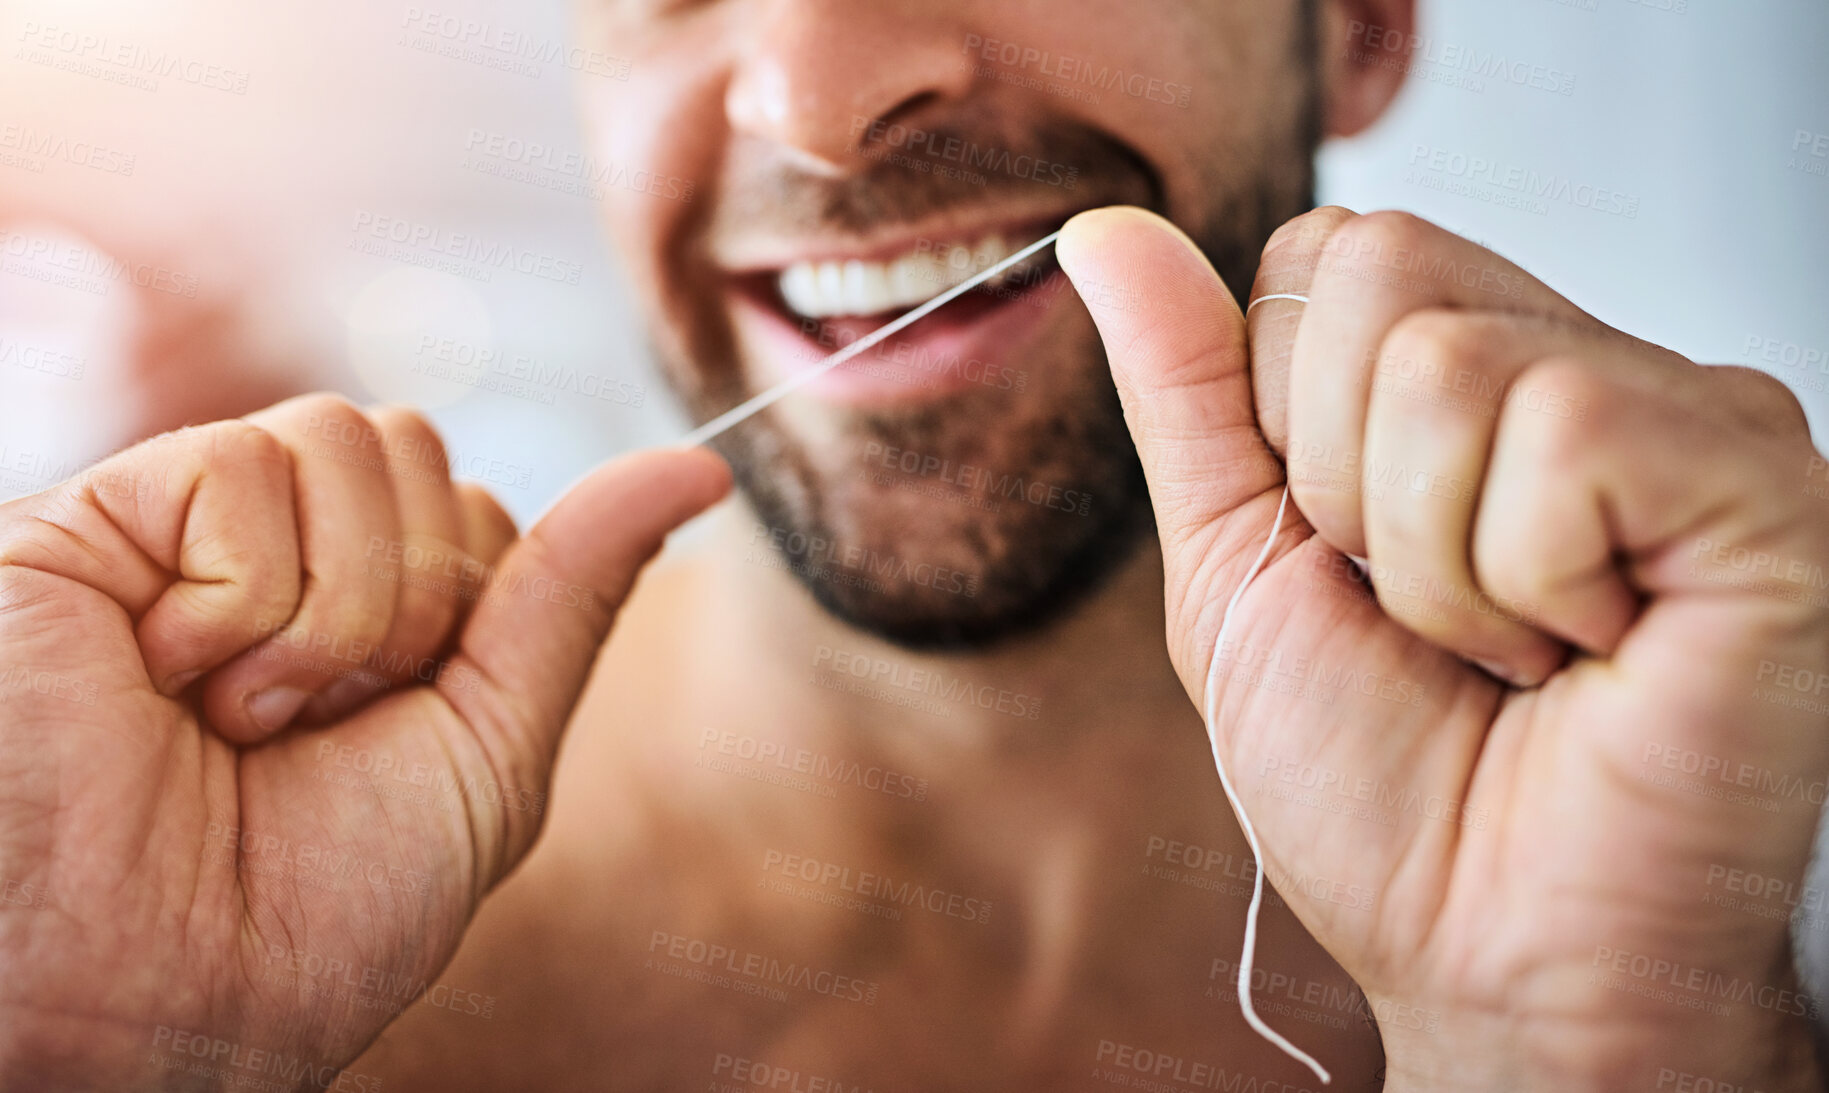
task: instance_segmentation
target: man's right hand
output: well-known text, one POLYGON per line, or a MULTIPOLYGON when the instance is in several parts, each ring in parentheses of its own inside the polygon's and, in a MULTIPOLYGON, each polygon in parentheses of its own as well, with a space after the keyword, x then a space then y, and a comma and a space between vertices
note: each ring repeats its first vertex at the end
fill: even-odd
POLYGON ((669 530, 723 496, 730 480, 722 462, 701 450, 639 453, 593 471, 519 542, 510 519, 479 488, 451 483, 436 434, 408 411, 362 412, 335 397, 308 396, 254 415, 148 440, 53 489, 0 506, 0 1089, 211 1089, 257 1078, 305 1089, 360 1088, 358 1076, 337 1076, 394 1015, 326 985, 348 981, 416 984, 437 979, 481 899, 527 852, 538 830, 557 741, 620 603, 669 530))

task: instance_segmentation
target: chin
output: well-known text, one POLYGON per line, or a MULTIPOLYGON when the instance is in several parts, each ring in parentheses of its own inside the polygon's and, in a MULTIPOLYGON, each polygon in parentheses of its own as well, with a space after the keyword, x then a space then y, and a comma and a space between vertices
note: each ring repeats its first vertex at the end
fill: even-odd
POLYGON ((1153 524, 1143 473, 1097 342, 1075 354, 1077 368, 1054 369, 1055 381, 1019 396, 993 391, 968 392, 891 411, 847 412, 822 419, 821 442, 811 442, 772 409, 716 441, 758 518, 757 540, 766 537, 784 565, 822 608, 845 624, 910 650, 981 650, 1043 631, 1082 604, 1152 536, 1153 524))

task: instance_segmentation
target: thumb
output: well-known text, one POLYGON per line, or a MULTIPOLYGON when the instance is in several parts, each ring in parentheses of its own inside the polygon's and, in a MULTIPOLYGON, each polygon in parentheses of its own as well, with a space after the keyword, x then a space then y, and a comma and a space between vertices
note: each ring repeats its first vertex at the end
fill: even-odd
POLYGON ((703 448, 641 451, 599 467, 574 486, 502 559, 479 594, 478 603, 461 634, 454 669, 439 681, 446 698, 471 724, 499 770, 511 771, 524 784, 544 785, 559 738, 620 607, 641 568, 659 550, 669 532, 722 497, 729 490, 730 472, 721 459, 703 448))
POLYGON ((1163 218, 1136 207, 1111 207, 1080 214, 1067 223, 1057 244, 1057 259, 1085 302, 1102 336, 1130 430, 1145 470, 1171 579, 1179 556, 1195 559, 1211 555, 1225 518, 1247 501, 1283 484, 1283 469, 1265 443, 1255 415, 1245 323, 1236 302, 1210 264, 1187 236, 1163 218))

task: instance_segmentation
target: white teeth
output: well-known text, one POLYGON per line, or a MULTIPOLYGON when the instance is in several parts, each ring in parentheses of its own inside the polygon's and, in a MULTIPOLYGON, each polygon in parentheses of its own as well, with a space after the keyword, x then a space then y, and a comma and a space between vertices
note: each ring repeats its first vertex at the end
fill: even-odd
POLYGON ((991 233, 969 247, 962 244, 925 244, 886 262, 856 260, 801 262, 786 267, 779 276, 778 288, 787 306, 798 314, 812 318, 871 315, 915 306, 962 282, 1015 252, 1000 233, 991 233))

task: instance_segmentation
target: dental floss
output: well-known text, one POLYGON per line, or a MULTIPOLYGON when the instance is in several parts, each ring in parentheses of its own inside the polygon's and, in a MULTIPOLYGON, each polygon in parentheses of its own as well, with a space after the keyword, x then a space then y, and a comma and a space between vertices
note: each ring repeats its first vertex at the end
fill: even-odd
POLYGON ((1216 690, 1221 650, 1237 604, 1262 567, 1280 531, 1289 498, 1289 488, 1285 485, 1271 532, 1258 556, 1246 573, 1227 605, 1216 637, 1205 688, 1203 713, 1217 771, 1224 791, 1237 816, 1256 865, 1251 902, 1248 909, 1238 977, 1237 993, 1242 1014, 1251 1028, 1286 1054, 1307 1066, 1324 1085, 1332 1082, 1329 1072, 1314 1059, 1267 1025, 1257 1014, 1251 998, 1250 979, 1254 964, 1258 920, 1264 889, 1263 858, 1254 827, 1228 776, 1220 751, 1216 726, 1216 690))
MULTIPOLYGON (((1250 980, 1254 964, 1258 920, 1264 889, 1263 857, 1255 829, 1228 776, 1221 754, 1216 727, 1217 713, 1216 693, 1221 651, 1237 605, 1262 568, 1282 528, 1291 491, 1285 483, 1271 531, 1259 553, 1227 603, 1215 640, 1203 697, 1203 714, 1216 767, 1223 789, 1236 814, 1256 865, 1252 898, 1249 904, 1239 969, 1237 993, 1242 1014, 1254 1031, 1292 1058, 1306 1065, 1323 1085, 1331 1083, 1331 1075, 1319 1062, 1287 1040, 1259 1017, 1252 1002, 1250 980)), ((1280 299, 1308 303, 1308 297, 1290 292, 1262 296, 1247 304, 1245 313, 1266 300, 1280 299)))
MULTIPOLYGON (((1220 652, 1237 604, 1262 567, 1280 531, 1289 499, 1289 488, 1285 485, 1270 535, 1225 608, 1215 642, 1204 694, 1204 719, 1221 785, 1238 819, 1257 866, 1255 872, 1252 898, 1248 908, 1237 990, 1241 1011, 1247 1023, 1258 1035, 1310 1069, 1324 1085, 1332 1081, 1325 1067, 1268 1026, 1257 1014, 1251 999, 1250 979, 1254 964, 1258 919, 1265 885, 1261 851, 1254 827, 1229 778, 1220 750, 1216 728, 1216 690, 1220 652)), ((793 375, 688 433, 678 444, 683 447, 699 446, 737 425, 802 386, 851 359, 1058 240, 1061 233, 1056 230, 824 359, 813 367, 793 375)), ((1307 304, 1307 296, 1281 292, 1251 300, 1244 312, 1267 300, 1290 300, 1307 304)))
POLYGON ((1054 242, 1061 233, 1057 230, 1016 252, 869 334, 838 350, 813 367, 789 377, 732 409, 693 430, 678 442, 681 447, 693 447, 704 443, 747 419, 791 392, 876 345, 951 301, 1022 261, 1054 242))

